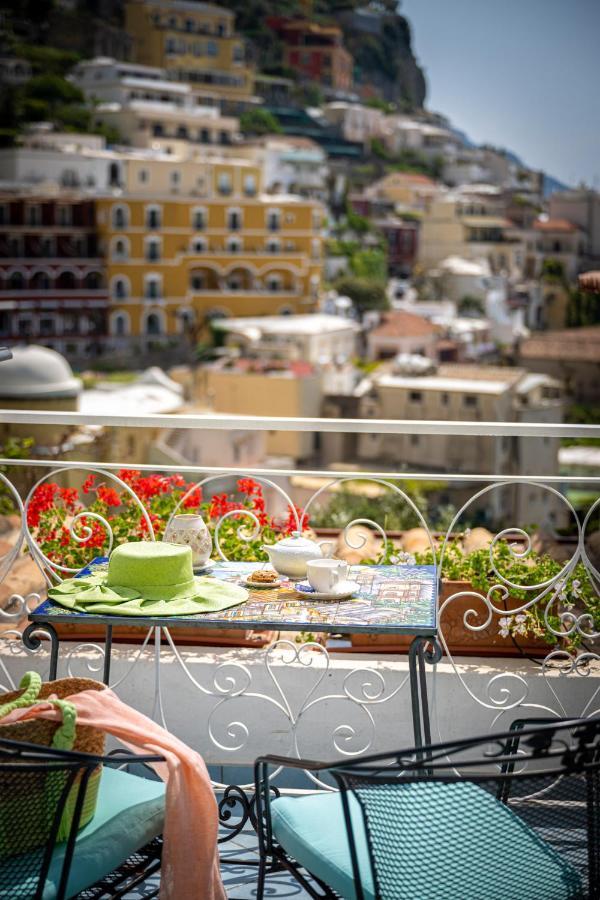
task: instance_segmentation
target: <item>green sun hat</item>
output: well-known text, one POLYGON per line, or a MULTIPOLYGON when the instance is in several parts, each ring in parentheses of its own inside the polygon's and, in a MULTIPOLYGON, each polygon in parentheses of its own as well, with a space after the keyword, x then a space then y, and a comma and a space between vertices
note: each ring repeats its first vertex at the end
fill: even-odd
POLYGON ((110 555, 108 571, 78 578, 68 579, 48 590, 49 599, 67 608, 92 614, 131 616, 172 616, 214 612, 242 603, 250 594, 243 587, 208 576, 195 576, 192 567, 192 552, 189 546, 165 542, 143 541, 121 544, 110 555))

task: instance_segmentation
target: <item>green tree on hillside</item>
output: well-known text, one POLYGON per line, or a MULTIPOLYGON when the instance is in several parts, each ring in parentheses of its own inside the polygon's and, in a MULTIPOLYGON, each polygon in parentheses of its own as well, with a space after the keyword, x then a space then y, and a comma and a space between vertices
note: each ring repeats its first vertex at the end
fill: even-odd
POLYGON ((283 131, 276 117, 269 111, 265 109, 257 108, 244 111, 240 117, 240 129, 243 134, 254 135, 279 134, 283 131))
POLYGON ((345 277, 335 282, 335 287, 340 295, 347 296, 352 300, 357 310, 361 316, 366 312, 372 310, 387 310, 389 305, 384 285, 364 278, 349 277, 345 277))

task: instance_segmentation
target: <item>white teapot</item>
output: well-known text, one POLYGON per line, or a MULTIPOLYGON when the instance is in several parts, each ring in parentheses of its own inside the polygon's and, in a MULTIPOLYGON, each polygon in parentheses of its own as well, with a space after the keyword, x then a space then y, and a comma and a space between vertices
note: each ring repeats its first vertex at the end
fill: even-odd
MULTIPOLYGON (((274 544, 263 544, 262 547, 268 554, 273 567, 281 574, 297 578, 305 577, 307 573, 307 564, 309 560, 324 557, 320 546, 327 545, 333 550, 334 542, 325 540, 317 542, 303 536, 301 531, 294 531, 292 535, 274 544)), ((330 555, 330 552, 324 555, 330 555)))

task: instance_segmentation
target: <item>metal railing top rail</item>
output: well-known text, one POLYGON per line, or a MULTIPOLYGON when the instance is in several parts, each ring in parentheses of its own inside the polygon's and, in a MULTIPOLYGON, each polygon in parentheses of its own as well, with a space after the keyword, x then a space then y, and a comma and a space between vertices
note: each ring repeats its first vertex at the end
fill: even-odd
POLYGON ((423 434, 457 436, 499 436, 522 437, 594 438, 600 440, 600 426, 581 424, 440 420, 309 418, 265 416, 245 416, 230 414, 140 415, 98 414, 58 411, 0 409, 0 424, 53 425, 96 425, 100 426, 171 429, 196 429, 269 431, 400 434, 423 434))
POLYGON ((204 477, 212 475, 235 476, 239 475, 272 478, 302 477, 327 479, 333 481, 340 479, 352 480, 371 479, 386 481, 408 481, 480 483, 501 482, 506 484, 535 483, 570 485, 576 484, 600 485, 600 476, 532 474, 522 475, 507 475, 492 473, 466 473, 396 471, 392 470, 379 471, 348 469, 321 469, 271 468, 252 466, 246 464, 235 467, 219 467, 206 465, 166 464, 161 462, 153 464, 132 462, 120 463, 83 460, 28 459, 0 458, 0 472, 3 467, 49 468, 55 471, 66 469, 104 470, 108 472, 117 472, 125 468, 141 471, 195 475, 204 477))

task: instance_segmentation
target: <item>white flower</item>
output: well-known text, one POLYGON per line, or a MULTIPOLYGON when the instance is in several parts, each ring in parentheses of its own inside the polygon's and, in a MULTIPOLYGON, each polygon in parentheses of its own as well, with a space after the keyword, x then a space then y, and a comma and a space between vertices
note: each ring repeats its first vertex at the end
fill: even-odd
POLYGON ((501 617, 498 622, 499 626, 499 635, 505 638, 510 636, 510 631, 511 617, 501 617))
POLYGON ((517 623, 521 623, 526 622, 527 618, 526 614, 520 613, 522 614, 518 614, 515 616, 515 620, 517 623))

